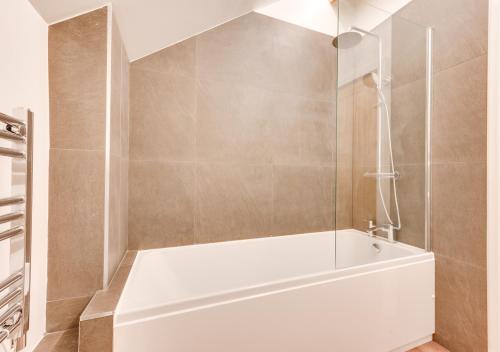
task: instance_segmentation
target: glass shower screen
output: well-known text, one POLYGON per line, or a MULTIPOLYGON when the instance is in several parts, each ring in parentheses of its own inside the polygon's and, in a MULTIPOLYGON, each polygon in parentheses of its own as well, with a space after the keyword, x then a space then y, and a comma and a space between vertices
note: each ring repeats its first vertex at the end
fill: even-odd
POLYGON ((336 203, 336 267, 341 268, 389 259, 394 255, 409 255, 429 248, 429 197, 430 183, 429 172, 430 84, 431 30, 410 22, 404 18, 404 8, 376 6, 377 2, 356 0, 338 0, 338 34, 332 43, 337 52, 338 65, 337 84, 337 152, 336 203))

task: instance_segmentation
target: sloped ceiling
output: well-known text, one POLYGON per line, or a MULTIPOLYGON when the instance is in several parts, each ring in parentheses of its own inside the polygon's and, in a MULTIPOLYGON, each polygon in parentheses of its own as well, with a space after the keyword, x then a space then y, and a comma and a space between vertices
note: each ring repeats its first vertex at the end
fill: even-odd
MULTIPOLYGON (((174 0, 29 0, 42 17, 50 24, 55 23, 102 6, 111 3, 114 15, 117 22, 130 60, 133 61, 217 26, 254 10, 262 14, 334 36, 337 32, 337 8, 339 1, 323 0, 174 0)), ((370 30, 412 0, 340 0, 342 19, 339 27, 341 31, 353 25, 370 30)))
POLYGON ((276 0, 140 0, 29 0, 49 25, 110 3, 112 3, 114 13, 130 60, 133 61, 216 26, 276 1, 276 0))

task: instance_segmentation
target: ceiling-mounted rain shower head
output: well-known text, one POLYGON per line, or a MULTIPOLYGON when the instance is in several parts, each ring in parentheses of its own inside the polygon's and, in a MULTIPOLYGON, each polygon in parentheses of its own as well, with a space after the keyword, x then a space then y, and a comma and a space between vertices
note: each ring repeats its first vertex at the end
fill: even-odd
POLYGON ((340 34, 334 38, 332 43, 335 48, 340 49, 349 49, 359 44, 363 38, 361 33, 357 31, 353 30, 348 31, 340 34))

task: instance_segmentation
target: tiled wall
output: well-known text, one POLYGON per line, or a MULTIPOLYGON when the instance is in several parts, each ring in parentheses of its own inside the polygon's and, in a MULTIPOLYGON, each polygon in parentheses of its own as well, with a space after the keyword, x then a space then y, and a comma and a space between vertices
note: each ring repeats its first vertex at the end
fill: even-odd
POLYGON ((108 249, 108 283, 111 279, 128 246, 128 189, 129 109, 129 62, 118 27, 113 17, 112 32, 111 61, 111 100, 110 139, 110 165, 109 188, 109 226, 108 249))
POLYGON ((135 62, 131 66, 130 175, 129 249, 149 248, 328 230, 333 228, 334 218, 336 55, 330 37, 261 15, 252 13, 242 17, 135 62))
MULTIPOLYGON (((392 17, 391 88, 391 123, 395 168, 400 174, 397 184, 398 198, 402 227, 397 233, 397 239, 402 242, 425 249, 425 193, 426 109, 426 66, 427 50, 426 45, 427 27, 413 23, 396 15, 392 17)), ((394 218, 396 217, 394 198, 390 207, 394 218)))
POLYGON ((49 234, 47 332, 72 328, 78 326, 78 317, 97 290, 102 289, 106 276, 110 280, 127 248, 128 153, 128 62, 116 24, 108 34, 108 8, 101 9, 49 26, 49 75, 51 139, 49 197, 49 234), (110 123, 107 127, 107 51, 111 50, 111 78, 110 123), (106 207, 109 213, 108 235, 106 244, 105 217, 106 207), (112 34, 112 47, 107 47, 107 36, 112 34), (105 173, 109 171, 109 187, 105 186, 105 173), (109 191, 109 205, 105 202, 105 193, 109 191), (106 130, 109 126, 109 144, 106 130), (109 147, 109 158, 105 157, 109 147))
MULTIPOLYGON (((486 267, 486 129, 488 0, 415 0, 396 15, 423 26, 431 26, 435 28, 434 54, 432 142, 432 246, 436 256, 436 340, 453 352, 487 352, 486 267)), ((396 89, 396 94, 412 98, 401 99, 407 102, 421 100, 421 82, 415 69, 416 76, 407 80, 396 89)))
POLYGON ((49 81, 50 103, 50 146, 49 220, 47 332, 62 330, 78 325, 78 316, 96 290, 102 288, 103 280, 104 179, 105 167, 106 75, 106 46, 107 10, 104 8, 49 27, 49 81))

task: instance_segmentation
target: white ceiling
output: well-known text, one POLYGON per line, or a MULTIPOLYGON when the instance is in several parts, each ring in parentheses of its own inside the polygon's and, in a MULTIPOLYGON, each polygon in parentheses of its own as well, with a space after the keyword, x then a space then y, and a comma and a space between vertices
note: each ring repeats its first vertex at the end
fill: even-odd
MULTIPOLYGON (((224 23, 254 10, 266 15, 334 36, 337 31, 337 6, 332 6, 330 0, 175 0, 29 0, 42 17, 50 24, 66 19, 102 6, 111 3, 129 59, 133 61, 224 23)), ((340 3, 342 16, 341 31, 346 27, 354 25, 370 30, 412 0, 344 0, 340 3)))
POLYGON ((42 17, 50 24, 72 17, 107 4, 112 3, 115 16, 130 60, 135 60, 178 42, 217 26, 223 23, 271 3, 277 0, 184 0, 178 1, 168 0, 29 0, 42 17))

